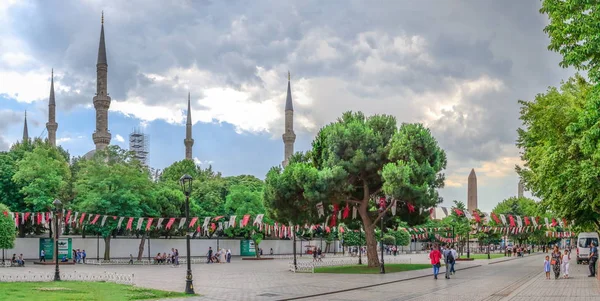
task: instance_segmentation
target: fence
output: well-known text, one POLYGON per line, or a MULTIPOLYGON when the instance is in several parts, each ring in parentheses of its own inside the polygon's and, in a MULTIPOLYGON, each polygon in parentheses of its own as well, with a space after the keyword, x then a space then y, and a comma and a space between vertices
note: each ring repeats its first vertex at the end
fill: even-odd
MULTIPOLYGON (((297 261, 296 265, 292 262, 289 263, 289 267, 291 272, 297 272, 314 273, 315 266, 316 267, 345 266, 348 265, 357 265, 358 263, 357 258, 345 258, 341 259, 334 259, 322 261, 308 261, 310 262, 302 261, 297 261)), ((412 259, 388 258, 385 261, 385 263, 392 264, 410 264, 412 259)), ((366 263, 367 259, 365 256, 362 264, 366 263)))
MULTIPOLYGON (((119 259, 107 260, 99 259, 101 260, 86 259, 85 264, 96 265, 126 265, 130 264, 137 265, 172 265, 169 263, 156 263, 154 259, 148 260, 149 259, 135 260, 131 263, 129 259, 119 259)), ((195 264, 206 263, 207 258, 191 258, 191 264, 195 264)), ((186 258, 179 258, 179 265, 187 264, 186 258)))
MULTIPOLYGON (((105 272, 103 273, 79 273, 74 271, 72 272, 60 272, 61 281, 74 281, 97 282, 111 282, 119 284, 134 285, 134 274, 122 274, 105 272)), ((49 282, 54 280, 54 273, 35 273, 29 272, 29 273, 18 275, 0 275, 0 282, 49 282)))

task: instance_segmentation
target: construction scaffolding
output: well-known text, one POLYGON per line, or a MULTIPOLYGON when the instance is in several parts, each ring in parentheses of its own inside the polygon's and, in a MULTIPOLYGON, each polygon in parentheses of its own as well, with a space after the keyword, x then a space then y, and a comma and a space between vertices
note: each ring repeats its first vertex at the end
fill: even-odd
POLYGON ((134 153, 134 157, 140 161, 144 166, 147 166, 148 154, 149 154, 148 149, 148 136, 144 134, 141 130, 136 128, 129 136, 129 147, 130 151, 134 153))

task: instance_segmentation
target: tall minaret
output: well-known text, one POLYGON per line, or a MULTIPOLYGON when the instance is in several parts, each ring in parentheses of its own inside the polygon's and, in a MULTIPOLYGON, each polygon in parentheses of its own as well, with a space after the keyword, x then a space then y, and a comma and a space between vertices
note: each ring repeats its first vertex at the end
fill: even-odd
POLYGON ((107 92, 107 69, 108 65, 107 63, 103 22, 104 24, 104 18, 102 12, 101 30, 98 54, 97 63, 97 92, 93 99, 93 103, 96 110, 96 129, 92 137, 97 151, 103 149, 110 144, 111 135, 108 131, 108 110, 110 106, 111 99, 107 92))
POLYGON ((291 76, 288 70, 288 82, 286 102, 285 109, 285 131, 282 136, 284 144, 284 160, 282 163, 283 167, 287 166, 289 159, 294 153, 294 144, 296 137, 293 128, 293 105, 291 93, 290 78, 291 76))
POLYGON ((478 207, 477 186, 477 180, 476 175, 474 169, 472 169, 468 177, 468 186, 467 207, 468 211, 471 213, 478 207))
POLYGON ((185 151, 185 156, 187 160, 193 160, 192 149, 192 147, 194 143, 194 139, 192 137, 192 131, 191 110, 191 105, 190 94, 188 91, 188 107, 187 111, 186 132, 186 138, 184 139, 185 151))
POLYGON ((23 134, 23 142, 28 141, 29 139, 28 133, 27 116, 27 112, 25 111, 24 125, 23 134))
POLYGON ((518 185, 518 197, 521 198, 524 196, 524 185, 522 179, 520 179, 518 185))
POLYGON ((55 106, 56 108, 55 100, 55 96, 53 80, 53 68, 52 70, 51 83, 49 101, 49 114, 48 121, 46 124, 48 135, 48 140, 50 145, 54 147, 56 146, 56 133, 58 126, 55 119, 55 106))

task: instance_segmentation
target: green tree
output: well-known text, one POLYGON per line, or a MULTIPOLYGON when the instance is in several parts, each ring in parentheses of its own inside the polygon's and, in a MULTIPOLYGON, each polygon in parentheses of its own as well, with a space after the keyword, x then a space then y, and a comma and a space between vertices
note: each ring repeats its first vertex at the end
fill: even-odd
POLYGON ((16 236, 15 223, 13 219, 8 215, 2 214, 7 211, 8 213, 9 209, 6 205, 0 204, 0 249, 13 249, 16 236))
POLYGON ((460 238, 460 248, 462 254, 462 249, 466 242, 467 235, 470 230, 470 221, 465 217, 464 213, 467 209, 464 203, 465 202, 454 200, 454 205, 451 211, 451 214, 442 220, 442 224, 450 229, 455 237, 452 238, 455 239, 458 235, 460 238), (456 210, 457 209, 463 212, 459 215, 456 210))
MULTIPOLYGON (((139 217, 144 216, 157 216, 158 212, 151 207, 148 202, 151 198, 152 184, 148 170, 127 151, 121 149, 117 146, 109 146, 104 150, 98 151, 91 160, 82 160, 75 185, 77 197, 74 203, 74 208, 82 212, 103 214, 113 216, 139 217)), ((88 229, 98 232, 104 238, 105 246, 104 260, 110 260, 110 239, 116 229, 118 220, 109 218, 104 227, 88 225, 88 229)))
POLYGON ((71 179, 71 174, 68 162, 65 159, 56 149, 48 146, 35 147, 33 151, 26 153, 22 160, 17 163, 17 171, 13 177, 14 182, 21 186, 20 192, 25 196, 24 200, 26 205, 26 209, 34 212, 45 211, 52 207, 52 201, 57 198, 61 199, 65 199, 68 183, 71 179))
POLYGON ((525 163, 523 167, 517 167, 517 171, 523 179, 526 186, 534 195, 542 199, 542 203, 556 214, 580 224, 593 223, 600 230, 600 203, 595 196, 600 192, 600 187, 596 180, 600 174, 596 167, 599 163, 595 145, 600 142, 595 125, 600 121, 600 102, 594 88, 580 76, 576 76, 563 83, 560 88, 550 87, 546 93, 537 95, 533 101, 520 101, 523 127, 518 130, 517 146, 522 150, 521 158, 525 163))
POLYGON ((388 232, 395 237, 395 244, 398 246, 404 246, 409 245, 410 241, 410 234, 404 230, 400 229, 388 232))
MULTIPOLYGON (((260 258, 259 247, 261 242, 265 236, 265 229, 253 224, 253 219, 259 214, 265 214, 265 209, 263 199, 263 194, 262 185, 258 185, 259 182, 254 180, 237 182, 237 184, 229 188, 229 193, 226 198, 225 211, 231 215, 235 215, 240 218, 248 214, 251 216, 251 220, 246 227, 241 228, 237 227, 231 227, 225 230, 225 234, 231 237, 243 237, 254 241, 256 250, 256 257, 260 258)), ((270 223, 269 217, 265 217, 262 222, 270 223)))
POLYGON ((363 246, 366 244, 365 235, 359 230, 347 230, 342 234, 343 240, 343 245, 346 246, 363 246))
POLYGON ((559 66, 566 67, 573 66, 579 70, 589 70, 589 76, 594 82, 598 82, 600 74, 600 57, 596 54, 600 53, 600 41, 597 37, 598 24, 600 24, 600 3, 595 0, 543 0, 540 12, 548 15, 550 22, 544 29, 550 39, 550 43, 548 49, 559 53, 564 57, 559 66))
MULTIPOLYGON (((535 217, 539 216, 544 217, 550 216, 545 212, 544 213, 538 203, 531 199, 523 197, 520 198, 516 197, 510 197, 497 204, 493 211, 497 215, 503 214, 507 217, 507 223, 510 215, 514 217, 516 224, 516 216, 522 217, 523 226, 525 223, 523 217, 535 217)), ((536 230, 533 232, 527 232, 516 234, 508 234, 514 239, 521 243, 534 238, 537 240, 545 233, 541 230, 536 230)))
POLYGON ((446 167, 446 157, 444 151, 440 148, 428 129, 419 124, 403 124, 398 128, 394 117, 387 115, 378 115, 367 117, 362 113, 347 112, 336 122, 322 128, 313 142, 311 151, 293 157, 286 168, 274 167, 267 173, 265 199, 272 216, 308 222, 318 221, 315 207, 317 203, 323 202, 326 214, 331 214, 333 205, 347 202, 356 206, 365 230, 368 261, 370 267, 379 266, 374 232, 379 220, 394 202, 389 202, 382 213, 377 211, 377 203, 381 197, 386 196, 400 200, 398 210, 403 211, 416 208, 414 215, 419 213, 419 208, 432 207, 441 201, 436 189, 443 187, 444 175, 440 172, 446 167))

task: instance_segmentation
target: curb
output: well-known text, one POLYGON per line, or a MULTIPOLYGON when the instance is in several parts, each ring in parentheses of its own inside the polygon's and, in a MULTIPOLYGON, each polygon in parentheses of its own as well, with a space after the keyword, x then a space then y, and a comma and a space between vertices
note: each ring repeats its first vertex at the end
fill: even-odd
MULTIPOLYGON (((491 265, 504 262, 520 259, 519 257, 514 257, 516 258, 513 258, 502 260, 497 261, 488 263, 488 265, 491 265)), ((541 254, 531 254, 533 255, 529 255, 528 257, 540 255, 543 255, 541 254)))
MULTIPOLYGON (((278 301, 298 300, 303 299, 316 297, 334 294, 363 289, 401 282, 417 279, 429 277, 433 276, 433 273, 429 274, 402 279, 390 281, 374 284, 346 289, 328 292, 310 295, 301 296, 289 298, 282 299, 278 299, 278 301)), ((476 265, 458 269, 455 270, 459 271, 466 270, 479 267, 483 265, 476 265)))

